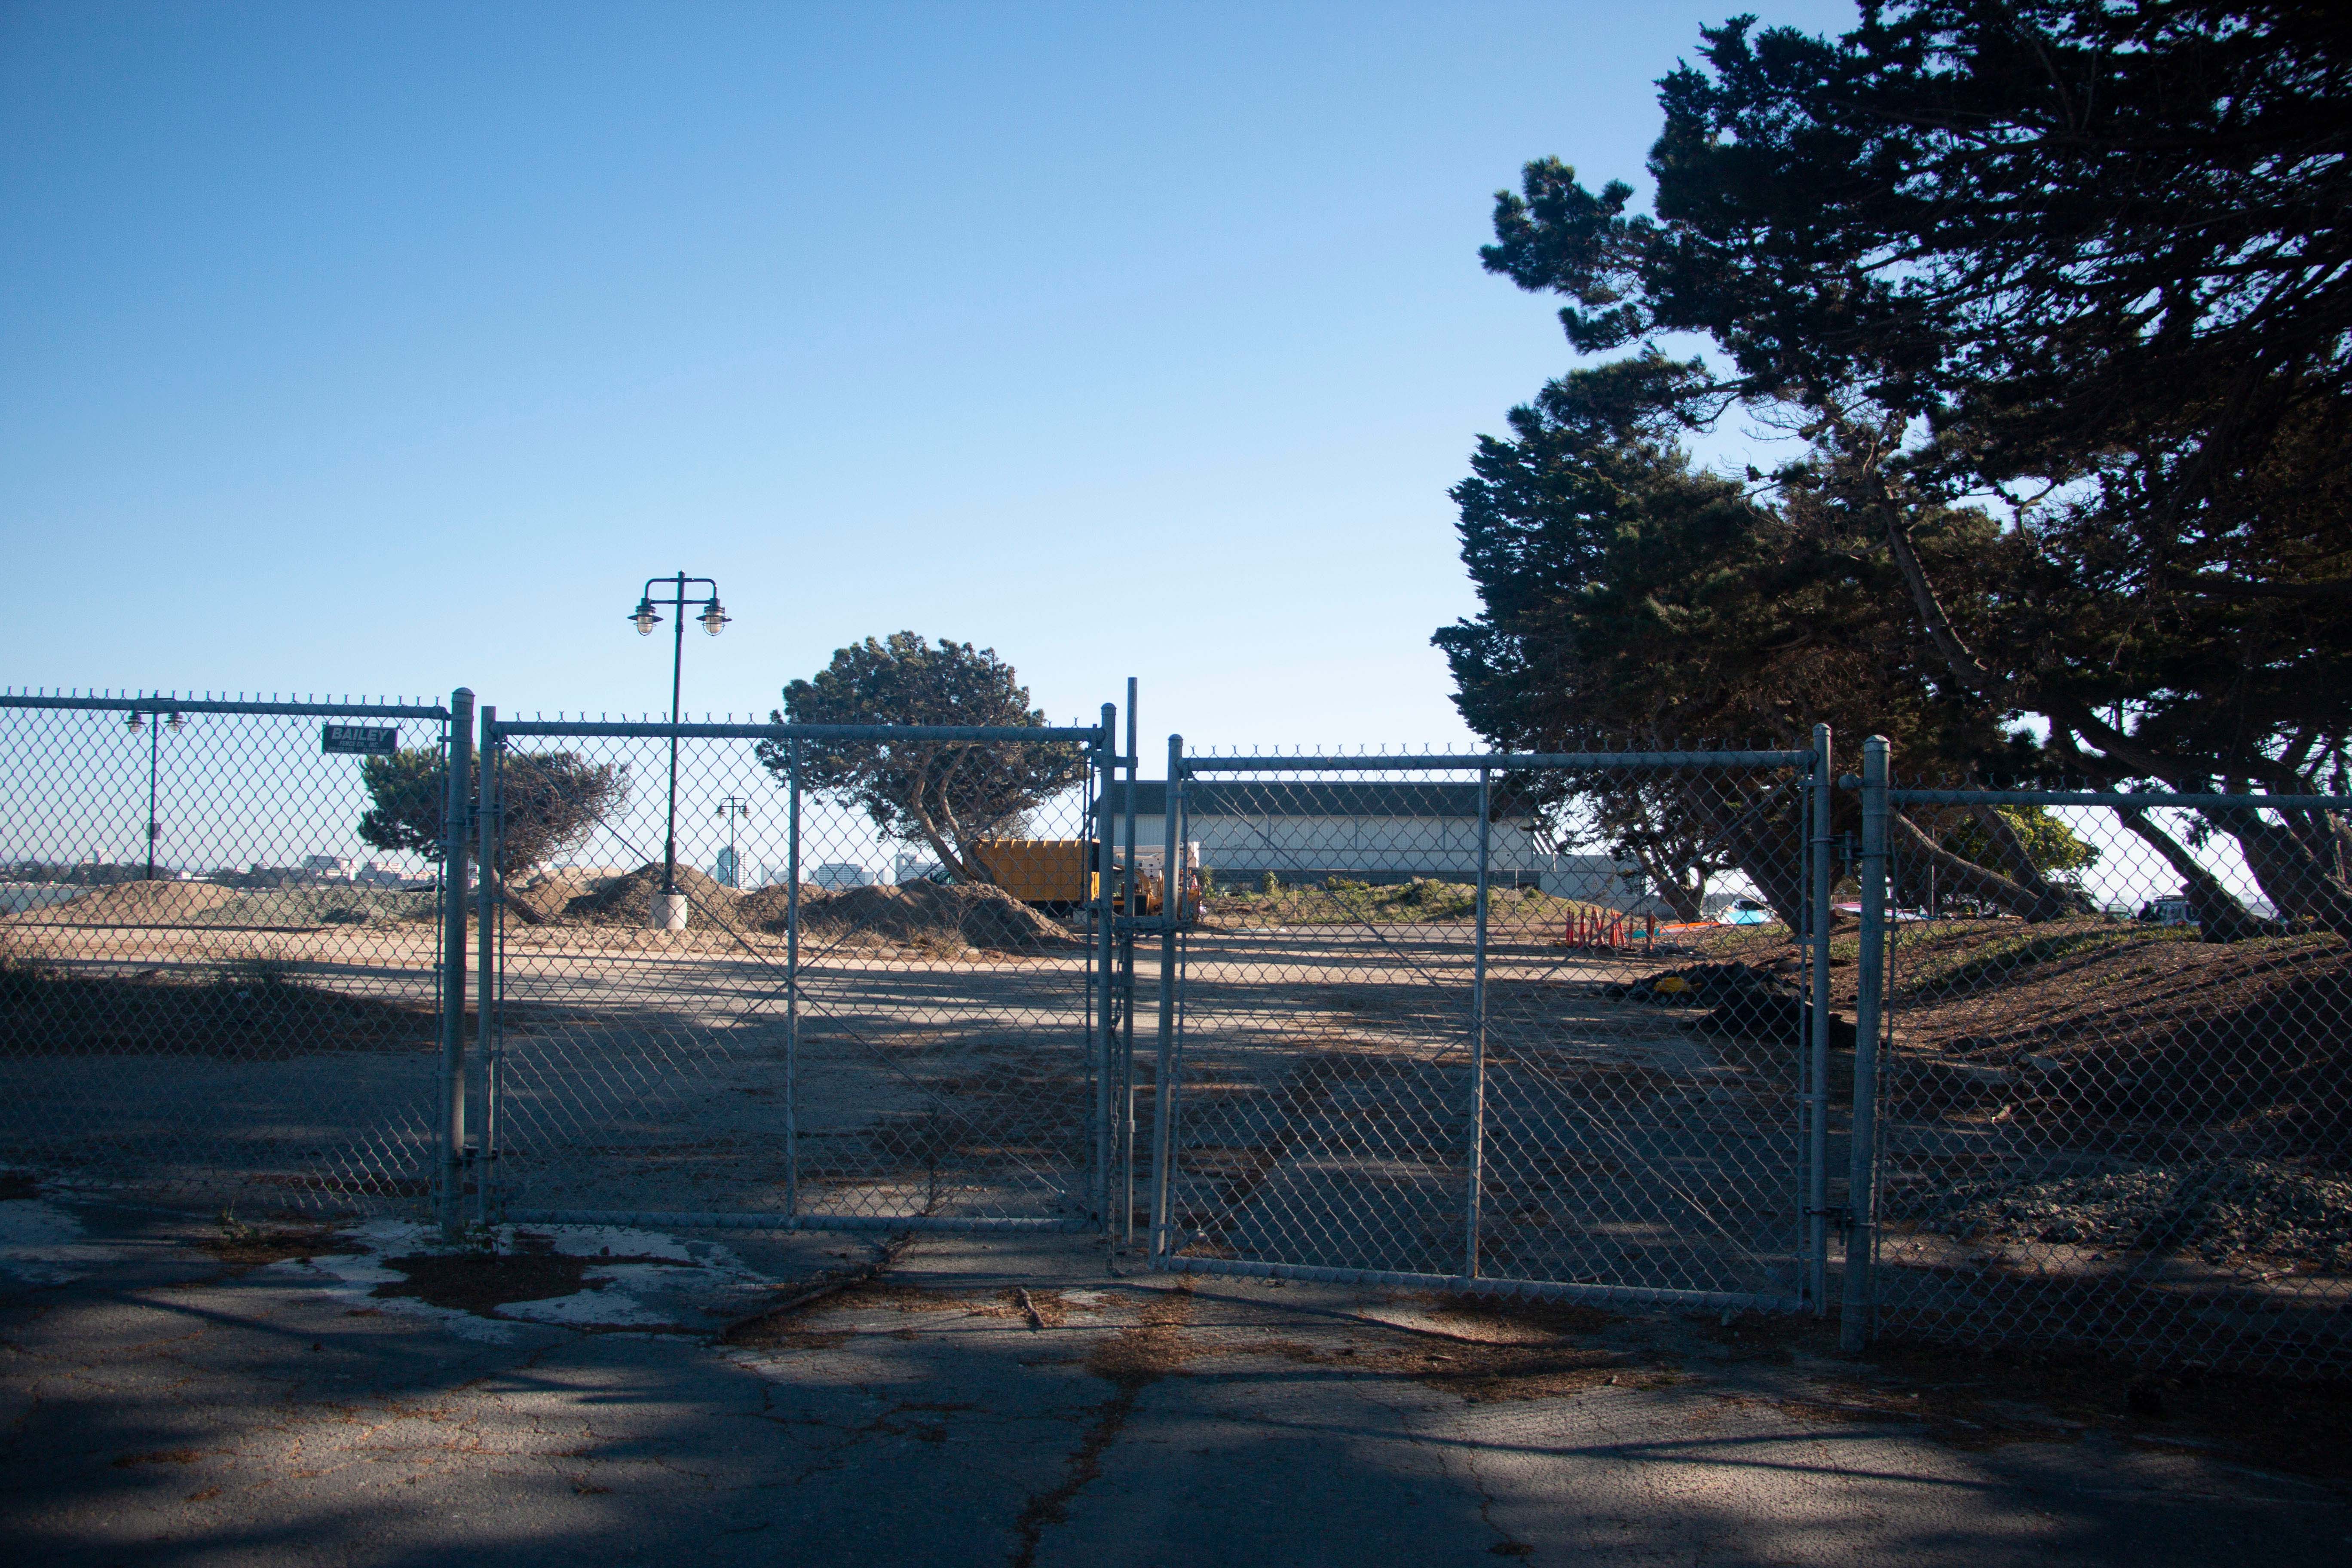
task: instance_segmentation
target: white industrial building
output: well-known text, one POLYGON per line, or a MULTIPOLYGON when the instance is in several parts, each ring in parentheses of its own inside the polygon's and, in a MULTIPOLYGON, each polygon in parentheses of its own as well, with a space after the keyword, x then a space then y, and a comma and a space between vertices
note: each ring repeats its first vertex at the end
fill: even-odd
MULTIPOLYGON (((1236 781, 1208 779, 1188 783, 1187 838, 1200 864, 1225 886, 1244 885, 1271 871, 1286 884, 1310 884, 1336 876, 1384 885, 1425 877, 1457 882, 1475 881, 1478 870, 1478 787, 1475 784, 1377 781, 1346 782, 1236 781)), ((1546 892, 1639 912, 1650 906, 1638 869, 1597 855, 1558 855, 1540 847, 1530 819, 1517 814, 1495 816, 1488 826, 1487 862, 1490 884, 1539 887, 1546 892)), ((1139 781, 1136 786, 1136 839, 1150 858, 1165 847, 1167 795, 1164 781, 1139 781)), ((1099 807, 1113 846, 1126 849, 1125 785, 1114 780, 1099 807)))

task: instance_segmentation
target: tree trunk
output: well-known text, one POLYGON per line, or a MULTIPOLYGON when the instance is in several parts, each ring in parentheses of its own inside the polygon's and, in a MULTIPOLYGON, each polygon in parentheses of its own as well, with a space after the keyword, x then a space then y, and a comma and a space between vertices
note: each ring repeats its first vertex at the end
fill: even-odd
POLYGON ((2006 876, 1943 848, 1899 811, 1888 811, 1890 847, 1919 864, 1933 867, 1944 891, 1978 899, 2036 924, 2077 911, 2074 900, 2045 887, 2040 890, 2030 889, 2006 876))
POLYGON ((2167 833, 2147 819, 2142 810, 2118 810, 2119 819, 2166 859, 2182 879, 2204 942, 2225 942, 2281 934, 2283 927, 2254 916, 2200 862, 2167 833))
POLYGON ((1766 902, 1792 932, 1802 931, 1805 882, 1802 828, 1793 834, 1763 817, 1760 810, 1771 797, 1769 794, 1733 812, 1718 795, 1702 802, 1702 815, 1715 826, 1717 840, 1739 870, 1757 887, 1766 902))
POLYGON ((548 924, 548 919, 532 907, 527 900, 509 897, 506 878, 489 867, 478 868, 478 873, 490 880, 495 900, 524 923, 533 927, 548 924))
POLYGON ((994 885, 994 878, 977 860, 962 852, 966 837, 950 805, 950 787, 970 748, 959 746, 952 752, 952 759, 937 779, 914 792, 911 813, 927 842, 940 858, 940 864, 966 884, 994 885), (936 789, 938 804, 936 814, 925 797, 936 789))
POLYGON ((2263 822, 2254 809, 2206 811, 2207 819, 2237 840, 2262 891, 2282 916, 2291 921, 2307 920, 2352 941, 2352 891, 2288 826, 2263 822))
POLYGON ((1696 886, 1688 886, 1662 866, 1662 858, 1638 847, 1633 847, 1633 857, 1642 868, 1653 890, 1670 906, 1678 922, 1696 922, 1704 919, 1705 881, 1703 874, 1696 879, 1696 886))
POLYGON ((2084 901, 2078 893, 2053 885, 2036 866, 2014 825, 1994 805, 1978 805, 1972 809, 1973 817, 1990 838, 2008 877, 2044 903, 2059 905, 2063 912, 2082 912, 2084 901))

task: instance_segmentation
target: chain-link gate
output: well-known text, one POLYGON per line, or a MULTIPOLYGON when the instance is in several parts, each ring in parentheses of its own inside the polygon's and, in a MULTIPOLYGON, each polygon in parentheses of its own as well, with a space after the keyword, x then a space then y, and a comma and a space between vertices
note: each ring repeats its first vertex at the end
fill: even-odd
POLYGON ((489 831, 481 852, 496 915, 481 960, 488 1006, 477 1127, 488 1215, 514 1219, 846 1229, 1085 1228, 1101 1224, 1109 1157, 1105 1073, 1109 882, 1087 823, 1111 761, 1111 714, 1098 729, 488 721, 489 831))
POLYGON ((2139 1361, 2339 1377, 2352 1363, 2352 1187, 2345 1160, 2352 1121, 2352 966, 2342 797, 1886 788, 1885 749, 1874 748, 1864 798, 1872 859, 1863 888, 1866 937, 1885 942, 1876 1175, 1878 1248, 1867 1291, 1848 1300, 1854 1337, 1875 1322, 1899 1333, 1973 1342, 2071 1343, 2139 1361))
POLYGON ((2349 798, 1890 788, 1884 743, 1833 793, 1825 730, 1811 752, 1409 757, 1189 756, 1172 741, 1167 783, 1139 784, 1112 722, 1062 729, 503 721, 485 709, 478 768, 470 692, 447 704, 0 694, 0 1170, 183 1201, 355 1212, 436 1208, 445 1232, 495 1219, 825 1228, 1106 1228, 1163 1268, 1726 1307, 1840 1307, 1849 1347, 1873 1332, 2084 1345, 2137 1358, 2337 1375, 2352 1359, 2349 798))
POLYGON ((0 1163, 36 1171, 42 1181, 260 1212, 292 1206, 351 1211, 419 1207, 436 1181, 446 973, 441 880, 452 710, 437 703, 250 700, 190 697, 0 695, 0 1163))
POLYGON ((1163 998, 1153 1216, 1155 1261, 1182 1270, 1769 1309, 1819 1306, 1824 1289, 1832 1045, 1822 930, 1827 851, 1824 731, 1818 752, 1415 757, 1171 756, 1171 790, 1150 802, 1169 866, 1196 866, 1197 898, 1162 936, 1163 998))

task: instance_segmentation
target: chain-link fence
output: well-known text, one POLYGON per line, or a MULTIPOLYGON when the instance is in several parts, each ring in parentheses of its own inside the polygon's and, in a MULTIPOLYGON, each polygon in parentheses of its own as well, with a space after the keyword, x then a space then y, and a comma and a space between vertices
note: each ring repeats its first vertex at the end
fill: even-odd
POLYGON ((490 1175, 488 1212, 538 1218, 659 1215, 671 1223, 843 1228, 1087 1227, 1103 1214, 1102 885, 1087 809, 1099 792, 1108 730, 684 725, 491 721, 492 884, 499 893, 479 1134, 490 1175))
POLYGON ((451 712, 438 703, 228 700, 205 697, 0 695, 0 1163, 37 1170, 45 1179, 259 1210, 290 1205, 373 1209, 420 1202, 435 1181, 436 1068, 442 1037, 439 845, 451 712))
POLYGON ((1181 939, 1181 980, 1171 1021, 1159 1254, 1168 1267, 1202 1271, 1497 1288, 1700 1305, 1792 1307, 1821 1299, 1822 1095, 1831 1020, 1814 1029, 1813 868, 1822 790, 1814 752, 1593 757, 1185 757, 1176 795, 1150 795, 1138 833, 1195 870, 1200 898, 1181 939))
POLYGON ((2342 799, 1895 789, 1885 797, 1885 876, 1852 890, 1882 900, 1887 946, 1878 1149, 1877 1322, 1885 1331, 1966 1341, 2073 1343, 2152 1363, 2192 1362, 2307 1375, 2352 1368, 2352 1173, 2345 1166, 2352 1114, 2352 968, 2342 799))
POLYGON ((1112 726, 991 730, 505 721, 481 714, 487 765, 476 766, 470 693, 444 704, 0 694, 0 1164, 55 1181, 232 1206, 420 1211, 435 1198, 442 1222, 619 1217, 751 1226, 1102 1228, 1166 1268, 1843 1312, 1843 1331, 2086 1346, 2138 1359, 2340 1375, 2352 1330, 2350 800, 1892 788, 1875 741, 1855 796, 1829 788, 1828 750, 1615 756, 1170 756, 1169 781, 1137 784, 1112 726))

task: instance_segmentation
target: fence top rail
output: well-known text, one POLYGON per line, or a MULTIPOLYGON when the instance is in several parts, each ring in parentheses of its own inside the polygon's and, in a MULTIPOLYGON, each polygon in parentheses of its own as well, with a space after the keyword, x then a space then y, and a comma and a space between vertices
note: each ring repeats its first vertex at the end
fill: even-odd
MULTIPOLYGON (((1892 788, 1885 793, 1894 803, 1976 805, 2100 806, 2128 809, 2179 808, 2222 809, 2240 808, 2352 811, 2352 796, 2316 795, 2231 795, 2076 791, 1914 789, 1892 788)), ((1849 775, 1847 787, 1857 787, 1849 775)))
POLYGON ((224 699, 201 699, 148 695, 115 697, 50 696, 0 693, 0 708, 41 709, 121 712, 187 713, 200 712, 332 717, 403 718, 446 720, 451 716, 446 705, 321 701, 264 701, 224 699))
POLYGON ((570 738, 604 737, 665 739, 674 734, 688 739, 788 740, 792 739, 919 742, 1003 742, 1107 743, 1107 732, 1100 727, 782 724, 744 722, 700 722, 555 721, 496 720, 488 728, 491 738, 523 736, 570 738))
POLYGON ((1727 767, 1810 767, 1813 754, 1800 751, 1696 751, 1546 753, 1467 753, 1435 755, 1323 755, 1187 756, 1182 764, 1187 774, 1252 772, 1433 771, 1485 770, 1520 771, 1622 768, 1727 767))

